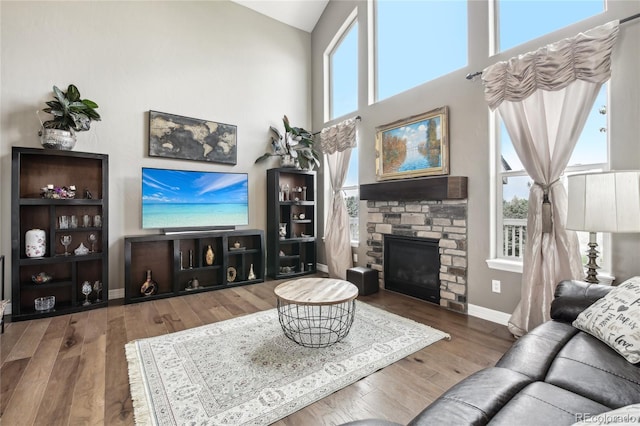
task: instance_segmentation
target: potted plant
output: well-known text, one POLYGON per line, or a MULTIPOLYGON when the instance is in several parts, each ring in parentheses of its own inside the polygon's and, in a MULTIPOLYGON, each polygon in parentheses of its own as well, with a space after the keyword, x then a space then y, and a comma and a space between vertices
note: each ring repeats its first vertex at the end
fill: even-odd
POLYGON ((99 106, 94 102, 87 99, 82 99, 79 91, 75 85, 70 84, 65 92, 61 91, 57 86, 53 85, 54 100, 46 102, 48 107, 41 110, 54 116, 53 118, 42 123, 42 129, 39 133, 41 137, 41 142, 44 147, 49 148, 70 150, 75 146, 76 138, 75 132, 86 131, 90 129, 90 125, 92 121, 100 121, 101 117, 95 109, 99 106))
POLYGON ((278 155, 281 159, 281 167, 299 167, 307 170, 311 170, 320 165, 319 155, 313 148, 314 143, 313 136, 309 131, 299 127, 292 127, 286 114, 283 118, 285 132, 284 136, 277 128, 270 126, 272 152, 263 155, 256 159, 255 163, 261 162, 267 158, 278 155))

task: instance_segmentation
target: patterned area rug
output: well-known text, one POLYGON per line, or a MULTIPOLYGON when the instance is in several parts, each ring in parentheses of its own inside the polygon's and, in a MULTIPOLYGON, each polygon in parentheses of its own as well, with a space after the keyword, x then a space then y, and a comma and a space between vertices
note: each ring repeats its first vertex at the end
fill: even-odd
POLYGON ((330 394, 443 338, 451 338, 446 333, 357 301, 355 320, 348 336, 342 341, 330 347, 318 349, 301 347, 284 336, 274 309, 157 337, 137 340, 126 344, 130 383, 136 425, 173 425, 194 424, 201 425, 264 425, 272 423, 330 394))

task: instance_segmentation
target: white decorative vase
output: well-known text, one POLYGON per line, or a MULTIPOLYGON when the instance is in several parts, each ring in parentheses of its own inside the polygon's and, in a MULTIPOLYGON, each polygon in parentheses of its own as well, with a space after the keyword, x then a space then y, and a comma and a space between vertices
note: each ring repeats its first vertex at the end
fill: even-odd
POLYGON ((44 148, 63 150, 72 150, 76 143, 76 133, 72 130, 69 131, 57 129, 42 128, 39 132, 41 139, 41 143, 44 148))
POLYGON ((32 229, 27 231, 25 235, 25 252, 27 257, 33 258, 37 258, 45 256, 46 248, 46 234, 44 230, 38 229, 32 229))

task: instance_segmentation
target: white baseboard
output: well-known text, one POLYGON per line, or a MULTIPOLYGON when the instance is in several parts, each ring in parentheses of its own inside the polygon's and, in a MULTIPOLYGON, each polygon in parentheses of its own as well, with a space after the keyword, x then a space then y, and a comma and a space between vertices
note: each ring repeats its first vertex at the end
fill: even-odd
POLYGON ((117 289, 110 289, 108 295, 109 293, 109 300, 120 299, 124 298, 124 288, 121 288, 117 289))
POLYGON ((324 264, 317 263, 316 265, 316 269, 319 271, 327 273, 329 272, 328 270, 328 266, 324 264))
POLYGON ((471 304, 468 304, 468 315, 472 316, 486 320, 506 326, 512 314, 510 314, 471 304))

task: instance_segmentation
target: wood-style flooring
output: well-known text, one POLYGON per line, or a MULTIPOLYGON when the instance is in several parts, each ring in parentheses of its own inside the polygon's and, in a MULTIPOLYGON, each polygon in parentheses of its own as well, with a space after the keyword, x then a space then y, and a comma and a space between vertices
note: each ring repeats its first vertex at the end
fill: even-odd
MULTIPOLYGON (((165 334, 276 307, 273 288, 280 282, 269 281, 264 283, 123 306, 122 301, 112 301, 109 307, 70 315, 6 324, 5 332, 0 338, 0 425, 134 425, 124 345, 131 340, 165 334)), ((358 298, 372 305, 445 331, 452 336, 451 341, 442 340, 391 365, 279 421, 275 425, 333 425, 364 418, 382 418, 405 424, 447 389, 475 371, 494 364, 514 341, 506 327, 443 309, 435 305, 388 291, 381 291, 375 294, 358 298)))

